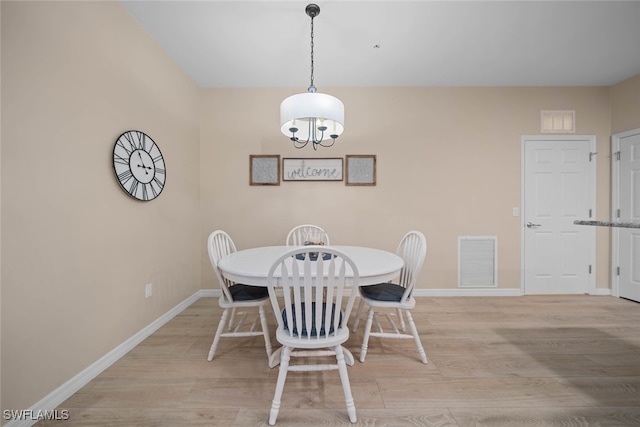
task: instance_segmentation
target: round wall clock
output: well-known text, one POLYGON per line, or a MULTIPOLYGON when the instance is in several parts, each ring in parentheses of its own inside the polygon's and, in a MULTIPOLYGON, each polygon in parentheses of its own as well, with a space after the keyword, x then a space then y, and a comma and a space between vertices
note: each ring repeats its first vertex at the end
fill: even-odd
POLYGON ((114 146, 113 155, 113 166, 116 177, 123 190, 132 197, 141 201, 147 201, 155 199, 163 190, 166 178, 166 171, 164 159, 160 150, 151 137, 140 131, 130 130, 119 136, 114 146))

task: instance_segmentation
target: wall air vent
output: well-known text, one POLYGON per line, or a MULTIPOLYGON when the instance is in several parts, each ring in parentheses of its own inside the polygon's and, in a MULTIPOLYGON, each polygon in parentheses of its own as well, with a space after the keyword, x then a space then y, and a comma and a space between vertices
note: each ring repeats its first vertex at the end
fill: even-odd
POLYGON ((541 110, 541 133, 575 133, 575 110, 541 110))
POLYGON ((458 236, 458 287, 497 287, 497 236, 458 236))

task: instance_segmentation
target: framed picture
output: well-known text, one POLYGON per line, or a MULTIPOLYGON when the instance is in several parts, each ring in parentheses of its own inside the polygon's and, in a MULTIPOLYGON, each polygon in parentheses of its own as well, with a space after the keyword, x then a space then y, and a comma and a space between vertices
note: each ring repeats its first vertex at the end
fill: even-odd
POLYGON ((376 155, 346 155, 346 178, 345 185, 360 186, 376 186, 376 155))
POLYGON ((283 158, 283 181, 343 181, 343 158, 283 158))
POLYGON ((280 155, 250 155, 250 185, 280 185, 280 155))

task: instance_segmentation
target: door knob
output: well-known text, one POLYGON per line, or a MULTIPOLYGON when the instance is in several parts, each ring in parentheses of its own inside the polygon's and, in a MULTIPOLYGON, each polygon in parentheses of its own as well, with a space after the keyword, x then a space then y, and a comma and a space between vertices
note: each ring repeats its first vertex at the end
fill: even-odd
POLYGON ((536 224, 531 222, 527 222, 526 225, 529 228, 538 227, 542 225, 540 224, 536 224))

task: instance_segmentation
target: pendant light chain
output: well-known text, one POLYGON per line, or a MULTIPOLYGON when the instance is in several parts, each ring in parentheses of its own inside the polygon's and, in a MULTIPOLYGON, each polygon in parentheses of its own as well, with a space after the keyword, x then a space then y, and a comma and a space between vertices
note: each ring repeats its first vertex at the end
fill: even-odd
POLYGON ((308 91, 309 92, 316 92, 316 89, 314 85, 314 16, 311 16, 311 29, 310 33, 311 35, 310 39, 311 57, 311 72, 310 85, 308 91))

